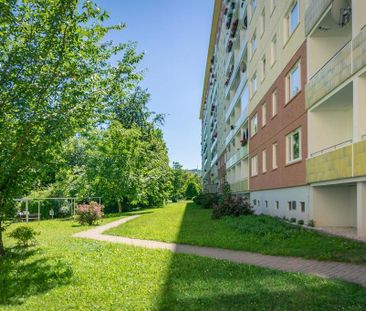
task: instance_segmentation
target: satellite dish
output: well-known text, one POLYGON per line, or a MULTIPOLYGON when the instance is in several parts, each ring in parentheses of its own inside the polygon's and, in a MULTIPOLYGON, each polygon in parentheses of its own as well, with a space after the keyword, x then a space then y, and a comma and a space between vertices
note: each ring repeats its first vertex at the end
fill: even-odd
POLYGON ((351 8, 350 1, 348 0, 334 0, 332 6, 331 10, 331 14, 332 18, 336 24, 342 27, 343 27, 348 24, 351 19, 351 15, 352 10, 351 8))

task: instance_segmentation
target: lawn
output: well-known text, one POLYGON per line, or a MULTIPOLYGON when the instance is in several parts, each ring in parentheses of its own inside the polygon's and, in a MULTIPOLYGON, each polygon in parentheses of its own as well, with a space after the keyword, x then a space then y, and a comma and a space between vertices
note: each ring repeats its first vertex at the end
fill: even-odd
MULTIPOLYGON (((181 254, 177 255, 165 250, 153 250, 74 238, 70 237, 73 233, 87 229, 71 222, 55 220, 32 224, 40 233, 38 246, 21 252, 8 248, 8 255, 0 260, 0 310, 232 310, 366 310, 366 288, 339 281, 322 279, 314 276, 279 272, 267 269, 181 254)), ((14 243, 7 238, 6 243, 9 247, 14 243)), ((116 219, 111 217, 108 221, 116 219)))
POLYGON ((212 211, 203 209, 191 202, 181 202, 172 204, 164 208, 152 210, 152 213, 140 217, 107 232, 108 234, 147 239, 223 248, 256 252, 273 255, 294 256, 322 260, 328 260, 366 264, 366 244, 348 239, 330 236, 286 223, 284 221, 267 216, 257 216, 227 217, 217 220, 211 218, 212 211))

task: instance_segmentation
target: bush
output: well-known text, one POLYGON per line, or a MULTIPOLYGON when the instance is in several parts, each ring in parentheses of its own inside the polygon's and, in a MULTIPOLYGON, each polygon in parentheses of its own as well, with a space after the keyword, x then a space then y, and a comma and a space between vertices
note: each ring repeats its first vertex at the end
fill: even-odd
POLYGON ((309 220, 307 224, 309 227, 314 227, 315 225, 314 220, 309 220))
POLYGON ((9 234, 10 237, 16 239, 17 241, 18 246, 28 247, 29 246, 36 243, 36 235, 39 235, 39 232, 37 232, 32 228, 28 226, 19 226, 11 232, 9 234))
POLYGON ((204 194, 202 193, 194 197, 193 201, 197 204, 202 206, 202 208, 208 209, 212 209, 214 205, 215 203, 216 205, 219 201, 220 197, 218 194, 212 193, 206 193, 204 194))
POLYGON ((95 202, 90 202, 90 204, 81 204, 77 206, 75 211, 76 215, 76 220, 82 225, 86 224, 90 225, 94 224, 104 216, 103 211, 104 206, 99 204, 95 202))
POLYGON ((296 223, 296 218, 290 218, 290 223, 296 223))
POLYGON ((299 225, 304 225, 304 220, 298 220, 297 223, 299 225))
POLYGON ((62 218, 66 217, 71 215, 71 206, 67 205, 64 205, 60 207, 58 211, 58 216, 62 218))
POLYGON ((251 206, 250 205, 249 200, 246 198, 241 197, 225 196, 219 202, 214 204, 212 218, 216 219, 220 218, 224 216, 232 216, 249 215, 253 214, 253 210, 251 206))

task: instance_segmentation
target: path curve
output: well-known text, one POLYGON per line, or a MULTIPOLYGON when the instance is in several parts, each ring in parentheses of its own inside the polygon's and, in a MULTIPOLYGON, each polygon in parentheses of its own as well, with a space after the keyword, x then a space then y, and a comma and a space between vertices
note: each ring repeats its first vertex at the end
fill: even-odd
POLYGON ((124 244, 153 249, 164 249, 169 250, 175 253, 181 253, 213 258, 216 259, 226 260, 237 263, 249 264, 261 267, 269 268, 289 272, 297 272, 319 276, 325 278, 335 278, 359 284, 366 287, 366 266, 345 263, 324 261, 310 260, 297 257, 273 256, 250 252, 224 249, 220 248, 196 246, 184 244, 180 244, 130 238, 102 234, 103 232, 141 216, 142 215, 136 215, 123 218, 105 225, 102 225, 95 228, 74 234, 73 237, 90 239, 124 244))

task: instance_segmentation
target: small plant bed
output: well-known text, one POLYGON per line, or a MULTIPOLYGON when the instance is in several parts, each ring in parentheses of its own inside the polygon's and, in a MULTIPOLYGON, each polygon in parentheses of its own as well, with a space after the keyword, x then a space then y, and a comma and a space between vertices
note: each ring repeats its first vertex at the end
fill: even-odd
POLYGON ((261 216, 251 215, 235 217, 228 216, 217 219, 212 219, 212 210, 199 207, 194 203, 178 202, 161 209, 150 210, 153 213, 147 214, 106 232, 108 234, 144 239, 158 240, 162 241, 239 250, 243 250, 271 255, 292 256, 301 257, 309 259, 326 260, 362 264, 366 264, 366 243, 359 242, 344 238, 331 236, 288 223, 280 219, 262 215, 261 216))
MULTIPOLYGON (((165 250, 154 250, 82 239, 72 238, 71 234, 88 229, 90 227, 77 225, 73 221, 54 220, 28 224, 41 234, 37 235, 38 246, 21 250, 8 248, 7 255, 0 260, 0 310, 22 310, 26 311, 41 310, 242 310, 244 305, 247 310, 366 310, 366 288, 353 284, 294 273, 285 273, 256 267, 189 255, 175 254, 165 250)), ((9 247, 14 246, 16 241, 6 235, 6 243, 9 247)), ((19 224, 10 225, 9 230, 15 229, 19 224)), ((116 218, 110 218, 104 222, 116 220, 116 218)), ((170 211, 171 206, 165 210, 170 211)))

